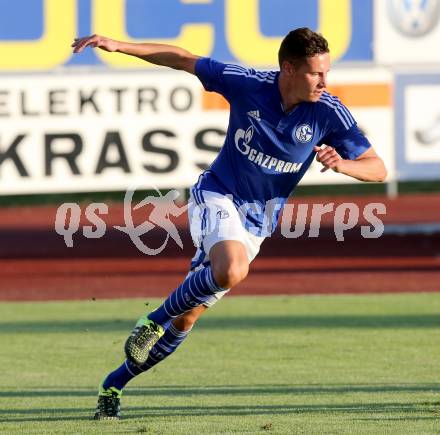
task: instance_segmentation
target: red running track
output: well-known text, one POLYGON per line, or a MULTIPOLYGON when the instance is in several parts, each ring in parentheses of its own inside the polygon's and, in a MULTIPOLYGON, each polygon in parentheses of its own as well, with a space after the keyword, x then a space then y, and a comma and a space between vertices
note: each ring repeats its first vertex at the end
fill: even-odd
MULTIPOLYGON (((0 301, 24 300, 105 299, 123 297, 163 297, 176 287, 185 275, 194 249, 188 233, 184 216, 175 220, 183 240, 183 251, 172 240, 160 255, 152 257, 140 253, 126 235, 111 228, 115 225, 123 225, 123 212, 121 204, 109 204, 110 214, 104 218, 109 230, 102 239, 85 239, 81 234, 74 235, 74 248, 67 248, 62 237, 54 231, 56 207, 34 207, 6 208, 0 210, 0 301)), ((323 217, 320 237, 315 238, 301 237, 288 240, 278 232, 264 242, 259 256, 252 265, 248 278, 230 293, 237 295, 408 292, 440 292, 440 234, 385 235, 377 239, 365 239, 360 236, 360 227, 365 221, 346 233, 345 242, 337 241, 332 231, 333 213, 323 217)), ((306 198, 299 198, 300 203, 307 204, 335 202, 335 206, 344 202, 356 203, 362 211, 366 203, 375 202, 385 203, 387 214, 381 217, 385 225, 395 224, 440 223, 440 195, 427 195, 406 195, 391 201, 382 197, 306 198)), ((160 230, 153 230, 143 240, 151 247, 159 247, 166 235, 160 230)), ((135 216, 135 222, 141 223, 146 216, 135 216)), ((81 225, 88 224, 83 218, 81 225)))

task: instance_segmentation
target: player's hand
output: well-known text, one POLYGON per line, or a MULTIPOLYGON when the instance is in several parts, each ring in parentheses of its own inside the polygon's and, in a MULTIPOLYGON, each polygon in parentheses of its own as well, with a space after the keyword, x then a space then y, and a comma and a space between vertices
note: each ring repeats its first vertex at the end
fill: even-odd
POLYGON ((329 146, 322 148, 314 146, 314 150, 317 154, 316 156, 316 160, 321 163, 324 167, 322 168, 320 172, 324 172, 330 169, 334 170, 336 172, 340 172, 339 168, 343 160, 333 147, 329 146))
POLYGON ((85 48, 89 46, 95 48, 99 48, 109 52, 113 52, 117 50, 118 42, 109 38, 104 37, 99 35, 93 35, 80 38, 75 38, 73 44, 72 42, 71 47, 75 48, 73 50, 74 53, 78 53, 82 52, 85 48))

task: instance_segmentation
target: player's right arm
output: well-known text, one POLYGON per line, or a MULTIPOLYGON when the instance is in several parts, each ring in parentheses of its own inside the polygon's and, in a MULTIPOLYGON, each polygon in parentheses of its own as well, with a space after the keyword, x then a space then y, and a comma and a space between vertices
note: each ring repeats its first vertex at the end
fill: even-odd
POLYGON ((178 70, 182 70, 195 75, 195 65, 199 57, 182 48, 166 44, 146 43, 133 43, 114 40, 100 35, 92 35, 86 37, 76 38, 72 44, 74 53, 80 53, 87 47, 99 48, 105 51, 121 53, 137 57, 145 61, 158 65, 165 66, 178 70))

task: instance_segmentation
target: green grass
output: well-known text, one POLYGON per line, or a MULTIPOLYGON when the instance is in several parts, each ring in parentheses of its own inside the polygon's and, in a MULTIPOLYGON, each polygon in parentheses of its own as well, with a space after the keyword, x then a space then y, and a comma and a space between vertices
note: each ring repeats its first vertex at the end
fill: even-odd
POLYGON ((6 304, 0 306, 0 433, 65 434, 150 433, 173 434, 232 433, 335 434, 417 434, 440 433, 440 294, 400 295, 227 298, 208 312, 176 354, 149 372, 135 379, 125 391, 122 404, 124 419, 119 422, 95 422, 90 420, 96 401, 96 387, 103 375, 123 361, 122 345, 135 320, 144 311, 143 301, 133 300, 6 304))

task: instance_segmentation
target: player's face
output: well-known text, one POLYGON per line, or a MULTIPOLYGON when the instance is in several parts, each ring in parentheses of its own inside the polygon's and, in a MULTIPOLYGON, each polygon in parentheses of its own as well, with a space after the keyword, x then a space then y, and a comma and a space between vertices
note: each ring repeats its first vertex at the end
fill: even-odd
POLYGON ((326 90, 327 84, 327 75, 330 69, 330 58, 328 53, 324 53, 307 58, 296 67, 292 65, 292 70, 290 75, 289 73, 290 91, 290 95, 299 101, 314 102, 318 101, 322 94, 326 90))

